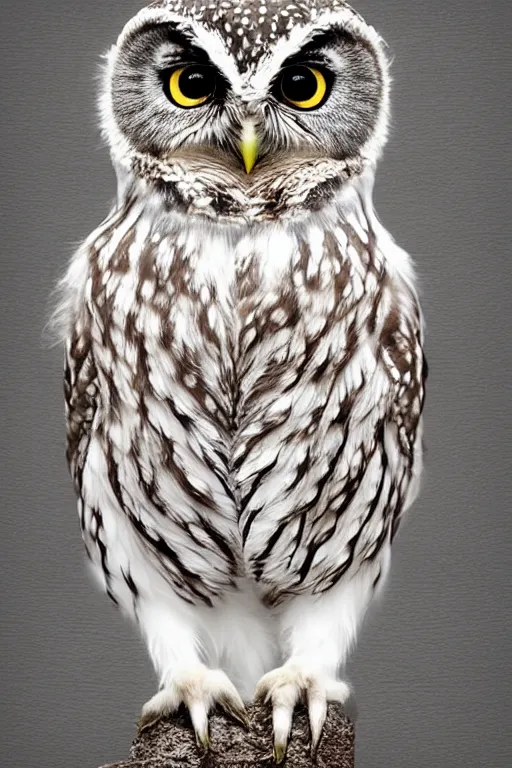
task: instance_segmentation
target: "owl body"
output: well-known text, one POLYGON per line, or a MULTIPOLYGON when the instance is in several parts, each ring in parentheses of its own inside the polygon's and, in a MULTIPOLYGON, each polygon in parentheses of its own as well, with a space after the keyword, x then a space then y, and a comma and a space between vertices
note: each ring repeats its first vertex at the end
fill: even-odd
POLYGON ((402 515, 416 494, 421 466, 421 416, 425 375, 421 318, 410 260, 375 218, 372 200, 375 161, 386 136, 387 72, 377 35, 343 2, 322 16, 313 3, 290 6, 286 16, 278 12, 259 57, 245 42, 258 24, 252 4, 244 2, 235 26, 230 2, 209 10, 158 3, 131 21, 109 56, 107 86, 102 98, 103 118, 119 180, 117 204, 78 251, 64 280, 61 310, 67 347, 65 384, 68 422, 68 456, 79 498, 80 521, 88 554, 106 591, 140 626, 163 688, 144 710, 143 725, 185 701, 203 743, 207 710, 218 699, 237 713, 256 688, 282 713, 274 722, 277 758, 282 757, 293 705, 302 690, 320 706, 311 709, 313 741, 318 740, 325 700, 345 700, 349 688, 336 678, 372 598, 388 572, 391 545, 402 515), (291 105, 313 104, 319 123, 310 128, 291 112, 277 114, 276 76, 284 97, 317 87, 322 99, 290 100, 291 105), (183 126, 177 106, 202 108, 200 91, 216 67, 210 118, 183 126), (346 105, 346 123, 327 134, 328 152, 313 135, 325 123, 329 82, 331 97, 346 105), (238 40, 230 60, 220 46, 219 29, 238 40), (239 134, 246 175, 232 137, 239 134), (172 92, 188 70, 185 90, 172 92), (261 158, 252 171, 256 138, 261 158), (160 119, 148 126, 150 108, 160 119), (300 18, 297 29, 289 27, 293 14, 300 18), (341 75, 330 73, 325 62, 338 67, 341 75), (165 122, 169 117, 177 122, 172 133, 165 122))

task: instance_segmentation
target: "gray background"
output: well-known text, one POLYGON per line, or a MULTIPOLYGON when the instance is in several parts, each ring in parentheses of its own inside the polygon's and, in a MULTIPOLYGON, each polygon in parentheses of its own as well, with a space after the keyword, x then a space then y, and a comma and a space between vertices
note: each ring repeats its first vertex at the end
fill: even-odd
MULTIPOLYGON (((394 59, 394 132, 380 171, 376 199, 381 219, 417 260, 428 327, 428 348, 431 371, 427 412, 427 467, 423 493, 397 538, 391 579, 384 599, 370 617, 350 667, 359 705, 357 768, 503 768, 512 765, 510 734, 511 613, 510 404, 510 260, 511 3, 468 0, 364 0, 355 4, 387 39, 394 59)), ((95 83, 99 57, 140 4, 135 0, 25 2, 2 0, 1 193, 0 377, 1 387, 0 467, 2 620, 0 625, 1 763, 8 768, 93 768, 126 755, 141 704, 155 691, 155 682, 142 643, 88 578, 64 453, 60 351, 45 349, 40 339, 50 292, 75 244, 102 220, 115 189, 113 174, 95 126, 95 83)))

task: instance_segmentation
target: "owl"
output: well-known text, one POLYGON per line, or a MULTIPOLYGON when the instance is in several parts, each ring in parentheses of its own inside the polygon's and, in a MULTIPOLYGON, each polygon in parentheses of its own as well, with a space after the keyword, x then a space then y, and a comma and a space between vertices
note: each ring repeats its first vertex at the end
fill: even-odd
POLYGON ((271 0, 160 0, 141 10, 126 26, 106 57, 100 103, 101 125, 118 179, 117 199, 107 217, 77 250, 61 283, 57 316, 66 354, 67 455, 77 495, 82 534, 93 569, 106 593, 139 627, 159 679, 159 692, 142 708, 141 729, 186 706, 200 747, 208 747, 208 714, 217 705, 245 725, 247 701, 263 701, 272 707, 275 762, 284 761, 295 705, 307 703, 314 751, 319 743, 329 701, 345 702, 351 691, 343 670, 367 609, 387 577, 392 543, 403 515, 417 494, 421 468, 422 414, 426 373, 421 315, 411 260, 378 221, 371 201, 376 167, 387 137, 390 76, 384 45, 376 31, 342 0, 296 0, 287 4, 271 0))

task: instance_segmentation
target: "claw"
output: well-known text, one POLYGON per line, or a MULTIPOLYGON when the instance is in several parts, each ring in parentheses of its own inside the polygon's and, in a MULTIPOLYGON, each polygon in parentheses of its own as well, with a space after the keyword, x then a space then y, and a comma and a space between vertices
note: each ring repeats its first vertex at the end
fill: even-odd
MULTIPOLYGON (((276 748, 279 748, 279 755, 283 750, 283 755, 285 755, 292 726, 293 709, 294 704, 293 702, 291 707, 283 706, 278 706, 274 708, 273 717, 273 722, 274 740, 276 748)), ((285 758, 282 756, 281 760, 285 758)))
POLYGON ((223 696, 218 698, 218 703, 226 713, 247 729, 250 729, 250 724, 248 714, 242 702, 239 702, 227 696, 223 696))
POLYGON ((330 678, 320 670, 303 667, 299 664, 287 663, 282 667, 268 673, 260 680, 255 693, 255 702, 260 703, 271 702, 273 709, 274 761, 279 765, 284 761, 292 726, 293 713, 299 699, 307 703, 311 734, 311 756, 315 761, 327 713, 327 701, 345 702, 350 692, 350 687, 344 682, 330 678))
POLYGON ((193 727, 195 732, 197 744, 207 750, 208 750, 210 745, 208 729, 208 714, 206 706, 202 700, 189 700, 186 697, 185 702, 188 708, 193 727))
POLYGON ((137 722, 137 731, 139 736, 143 733, 148 730, 158 722, 161 718, 161 716, 155 715, 141 715, 137 722))
POLYGON ((196 737, 196 741, 197 745, 205 751, 209 751, 211 744, 208 732, 200 734, 196 731, 195 733, 196 737))
POLYGON ((311 734, 311 756, 315 760, 327 714, 327 702, 324 694, 319 690, 313 690, 309 693, 308 700, 308 710, 311 734))
POLYGON ((245 727, 249 727, 249 720, 242 700, 238 692, 225 673, 220 670, 210 670, 203 666, 193 668, 183 669, 148 702, 144 706, 139 722, 139 734, 153 725, 162 718, 176 712, 181 704, 185 705, 189 712, 198 747, 209 750, 210 746, 208 723, 208 713, 217 702, 236 720, 245 727))
POLYGON ((258 687, 254 695, 254 703, 258 705, 263 705, 269 703, 271 696, 270 692, 262 687, 258 687))

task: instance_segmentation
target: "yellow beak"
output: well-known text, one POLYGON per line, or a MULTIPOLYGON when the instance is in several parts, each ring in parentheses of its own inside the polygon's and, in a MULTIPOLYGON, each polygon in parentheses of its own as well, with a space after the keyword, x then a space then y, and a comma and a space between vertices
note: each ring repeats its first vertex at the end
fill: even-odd
POLYGON ((255 130, 254 125, 251 121, 247 121, 244 125, 242 133, 242 139, 240 145, 240 147, 244 163, 247 174, 250 174, 258 158, 259 144, 258 138, 255 130))

